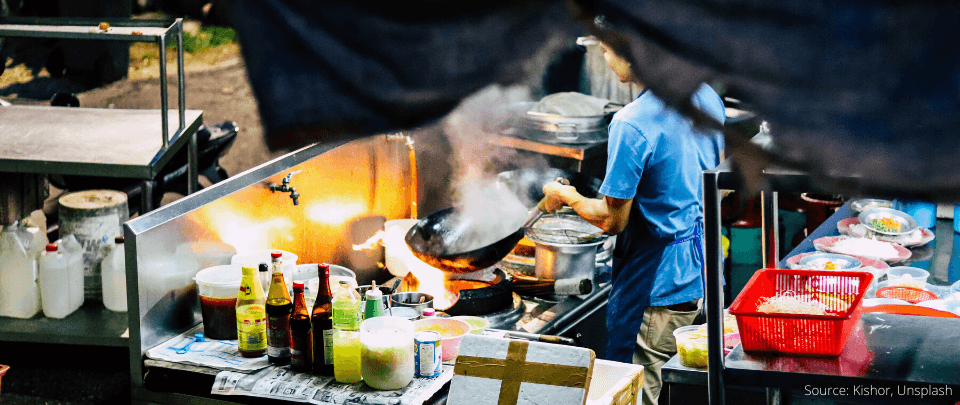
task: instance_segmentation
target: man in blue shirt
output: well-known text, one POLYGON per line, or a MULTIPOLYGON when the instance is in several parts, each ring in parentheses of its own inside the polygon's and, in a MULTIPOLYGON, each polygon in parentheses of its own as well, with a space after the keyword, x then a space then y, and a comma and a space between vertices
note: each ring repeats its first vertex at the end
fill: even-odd
MULTIPOLYGON (((703 295, 702 194, 702 171, 716 167, 723 158, 723 140, 719 131, 702 131, 646 89, 636 99, 615 114, 609 128, 607 173, 600 190, 602 199, 590 199, 578 194, 573 187, 554 183, 546 184, 541 208, 552 212, 567 204, 589 222, 618 237, 614 252, 613 284, 607 308, 608 343, 607 358, 615 361, 636 363, 644 366, 643 404, 656 404, 661 384, 660 367, 677 352, 673 330, 692 323, 700 309, 703 295)), ((693 104, 719 122, 724 121, 724 107, 718 95, 708 85, 702 85, 692 97, 693 104)), ((629 62, 615 53, 605 44, 601 44, 607 62, 621 81, 643 86, 632 72, 629 62)))

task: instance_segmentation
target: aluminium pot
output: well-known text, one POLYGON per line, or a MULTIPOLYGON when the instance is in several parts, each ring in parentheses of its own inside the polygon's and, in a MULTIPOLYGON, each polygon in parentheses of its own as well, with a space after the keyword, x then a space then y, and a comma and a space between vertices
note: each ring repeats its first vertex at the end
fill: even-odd
POLYGON ((587 278, 593 281, 596 270, 596 255, 598 246, 604 243, 605 239, 583 244, 564 244, 550 243, 534 240, 535 246, 535 274, 538 279, 552 279, 587 278))
POLYGON ((518 113, 517 125, 518 135, 534 140, 552 143, 577 144, 585 144, 606 141, 608 137, 607 127, 613 115, 612 111, 601 115, 589 116, 568 116, 530 111, 536 102, 516 103, 513 107, 518 113))

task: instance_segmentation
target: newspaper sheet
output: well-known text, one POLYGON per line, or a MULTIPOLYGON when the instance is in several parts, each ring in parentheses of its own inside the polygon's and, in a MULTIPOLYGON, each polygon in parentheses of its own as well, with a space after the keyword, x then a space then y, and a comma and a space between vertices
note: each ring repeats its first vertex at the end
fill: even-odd
POLYGON ((338 383, 332 377, 293 372, 287 367, 278 367, 272 366, 252 374, 230 371, 223 371, 217 375, 210 393, 221 395, 238 395, 267 398, 324 405, 420 405, 438 391, 453 377, 453 367, 445 364, 440 376, 429 378, 414 378, 408 386, 399 390, 385 391, 373 389, 362 382, 350 384, 338 383))
POLYGON ((203 329, 201 324, 199 326, 148 350, 145 355, 151 359, 190 364, 227 370, 246 371, 254 371, 270 366, 266 356, 255 358, 246 358, 241 356, 238 350, 237 341, 206 340, 202 342, 195 341, 194 336, 203 329), (179 348, 181 353, 176 352, 179 348))

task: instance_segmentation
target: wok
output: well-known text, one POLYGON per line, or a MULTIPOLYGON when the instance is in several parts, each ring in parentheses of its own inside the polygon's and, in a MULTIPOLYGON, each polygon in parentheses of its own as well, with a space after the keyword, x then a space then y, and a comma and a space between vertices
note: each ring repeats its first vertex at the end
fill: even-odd
POLYGON ((502 260, 516 245, 524 235, 524 229, 520 228, 499 240, 489 245, 473 249, 460 250, 458 245, 461 234, 460 230, 465 224, 467 220, 452 207, 432 213, 410 228, 405 237, 406 242, 416 257, 433 267, 449 273, 468 273, 487 268, 502 260))

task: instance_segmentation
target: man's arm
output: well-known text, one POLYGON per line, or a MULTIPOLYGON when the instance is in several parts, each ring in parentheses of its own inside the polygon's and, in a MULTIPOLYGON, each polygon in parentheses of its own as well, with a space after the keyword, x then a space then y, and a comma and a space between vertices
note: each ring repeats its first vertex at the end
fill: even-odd
POLYGON ((549 212, 555 212, 567 204, 579 215, 590 223, 602 229, 605 233, 613 235, 622 232, 628 223, 632 199, 620 199, 606 196, 602 199, 594 199, 588 198, 578 193, 574 187, 555 183, 548 183, 543 189, 545 196, 538 206, 542 210, 549 212))

